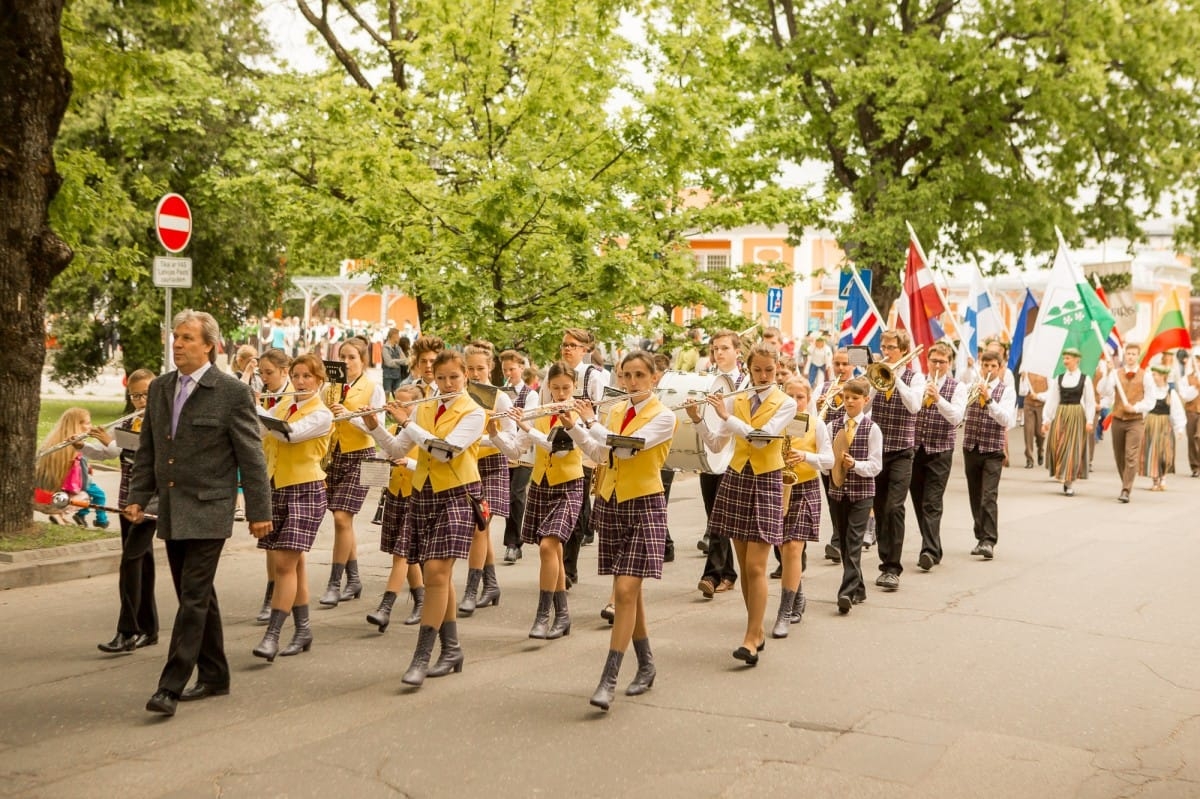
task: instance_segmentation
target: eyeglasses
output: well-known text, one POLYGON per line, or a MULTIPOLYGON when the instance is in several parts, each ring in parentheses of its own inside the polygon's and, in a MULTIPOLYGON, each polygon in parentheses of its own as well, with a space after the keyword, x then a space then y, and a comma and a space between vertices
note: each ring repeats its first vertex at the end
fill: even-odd
POLYGON ((148 393, 131 393, 129 396, 131 400, 135 401, 144 400, 148 398, 148 393))
POLYGON ((927 361, 931 364, 944 365, 949 364, 949 361, 944 359, 937 359, 931 358, 927 361))
POLYGON ((571 342, 562 342, 560 346, 562 350, 563 349, 581 349, 585 348, 585 345, 577 343, 571 342))
POLYGON ((901 348, 898 345, 892 344, 881 344, 881 350, 897 350, 901 348))

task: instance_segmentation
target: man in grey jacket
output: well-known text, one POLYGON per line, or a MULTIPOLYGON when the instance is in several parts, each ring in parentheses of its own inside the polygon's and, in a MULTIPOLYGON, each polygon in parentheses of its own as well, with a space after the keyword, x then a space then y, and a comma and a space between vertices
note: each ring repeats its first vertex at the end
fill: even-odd
POLYGON ((151 497, 158 496, 158 537, 163 538, 179 604, 166 663, 157 690, 146 705, 147 711, 173 715, 178 701, 190 701, 229 693, 230 673, 223 646, 223 634, 214 581, 221 551, 232 530, 239 469, 252 533, 271 531, 270 489, 253 395, 247 385, 214 367, 221 332, 212 315, 188 310, 178 313, 173 321, 174 339, 172 349, 177 370, 158 377, 151 384, 131 479, 126 516, 134 525, 141 522, 151 497), (198 669, 197 685, 185 690, 192 669, 198 669))

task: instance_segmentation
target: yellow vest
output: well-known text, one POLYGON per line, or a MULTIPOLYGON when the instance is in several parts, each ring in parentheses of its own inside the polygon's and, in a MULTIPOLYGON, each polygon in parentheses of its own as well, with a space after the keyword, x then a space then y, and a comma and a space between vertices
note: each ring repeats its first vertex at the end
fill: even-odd
MULTIPOLYGON (((477 458, 481 459, 490 455, 500 454, 500 450, 493 446, 485 446, 481 444, 478 448, 477 453, 477 458)), ((487 416, 488 421, 496 409, 496 403, 498 403, 499 393, 497 393, 497 398, 491 409, 485 409, 487 416)), ((487 435, 486 428, 486 420, 485 423, 485 430, 483 434, 485 436, 487 435)))
MULTIPOLYGON (((417 466, 412 479, 412 486, 419 490, 425 486, 427 479, 431 482, 434 492, 441 492, 480 480, 477 463, 478 442, 463 449, 457 456, 445 463, 434 459, 424 447, 418 449, 417 466)), ((451 434, 461 419, 479 406, 464 393, 458 397, 446 409, 440 419, 435 422, 436 412, 441 402, 426 402, 418 406, 416 421, 421 428, 442 439, 451 434)))
MULTIPOLYGON (((809 428, 805 435, 799 438, 792 437, 791 442, 791 449, 801 451, 813 453, 817 452, 816 430, 815 425, 821 422, 815 416, 809 415, 809 428)), ((802 483, 819 477, 819 470, 805 461, 789 468, 798 476, 798 482, 802 483)))
MULTIPOLYGON (((748 461, 754 474, 758 475, 782 469, 784 465, 782 447, 778 447, 771 443, 761 447, 755 447, 740 436, 734 436, 734 450, 731 466, 735 471, 741 472, 748 461)), ((756 413, 751 417, 749 395, 740 395, 734 399, 733 413, 736 417, 748 423, 755 429, 761 429, 769 422, 783 402, 785 394, 777 388, 773 388, 766 399, 760 405, 756 413)))
MULTIPOLYGON (((277 488, 324 480, 326 476, 320 464, 330 445, 330 435, 327 433, 321 436, 301 442, 293 443, 280 441, 271 436, 265 437, 269 475, 277 488)), ((277 404, 272 410, 272 416, 295 423, 323 407, 318 397, 313 397, 303 403, 293 415, 288 415, 291 404, 277 404)))
MULTIPOLYGON (((608 466, 604 471, 599 495, 607 500, 611 500, 615 490, 617 502, 621 502, 663 492, 661 470, 669 455, 671 438, 659 445, 645 449, 628 459, 611 458, 608 466)), ((652 396, 620 435, 632 436, 665 408, 657 398, 652 396)), ((610 432, 618 433, 629 405, 624 401, 611 408, 605 426, 610 432)))
MULTIPOLYGON (((374 447, 374 441, 369 435, 352 425, 350 421, 342 421, 334 424, 331 448, 335 444, 340 446, 341 453, 354 452, 374 447)), ((341 404, 349 411, 355 411, 368 407, 376 385, 364 376, 351 386, 341 404)))
MULTIPOLYGON (((583 477, 583 460, 582 451, 578 446, 564 454, 553 455, 540 447, 534 446, 535 458, 531 478, 534 483, 541 483, 545 475, 547 485, 557 485, 583 477)), ((543 433, 550 434, 550 416, 544 416, 534 420, 534 427, 543 433)), ((561 426, 556 424, 556 428, 561 426)))
MULTIPOLYGON (((393 465, 387 490, 394 496, 401 497, 411 497, 412 490, 413 472, 404 466, 393 465)), ((418 447, 414 447, 405 456, 406 458, 419 459, 418 447)))

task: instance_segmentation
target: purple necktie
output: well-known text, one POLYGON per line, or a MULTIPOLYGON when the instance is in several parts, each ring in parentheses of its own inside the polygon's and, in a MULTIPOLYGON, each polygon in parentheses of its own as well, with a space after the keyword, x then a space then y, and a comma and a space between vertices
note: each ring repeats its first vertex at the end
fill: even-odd
POLYGON ((179 378, 178 393, 173 406, 171 428, 171 436, 175 436, 180 415, 182 408, 190 394, 188 389, 189 385, 192 380, 190 376, 181 374, 179 378))

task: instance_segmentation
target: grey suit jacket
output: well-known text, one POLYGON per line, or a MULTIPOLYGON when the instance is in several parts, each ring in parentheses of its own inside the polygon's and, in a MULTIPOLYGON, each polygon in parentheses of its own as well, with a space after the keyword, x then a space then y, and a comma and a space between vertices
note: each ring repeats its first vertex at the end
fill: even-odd
POLYGON ((177 370, 152 380, 130 481, 128 503, 145 507, 153 496, 159 497, 157 536, 166 540, 230 538, 240 470, 248 520, 255 521, 271 520, 270 488, 257 413, 249 387, 213 366, 207 370, 182 408, 175 437, 170 434, 172 405, 178 381, 177 370))

